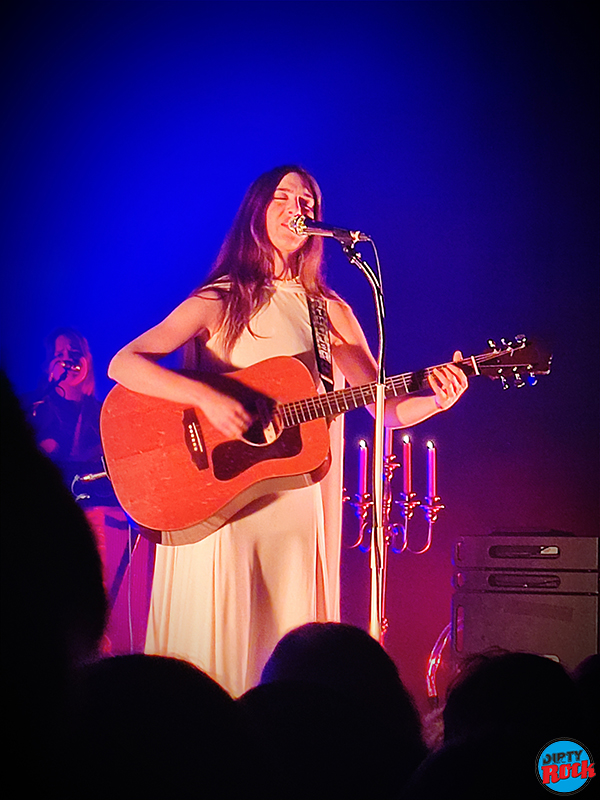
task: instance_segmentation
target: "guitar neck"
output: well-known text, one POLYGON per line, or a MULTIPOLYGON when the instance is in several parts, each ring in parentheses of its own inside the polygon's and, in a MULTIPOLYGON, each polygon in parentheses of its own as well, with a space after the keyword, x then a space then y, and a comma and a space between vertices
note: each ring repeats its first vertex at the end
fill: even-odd
MULTIPOLYGON (((377 383, 373 382, 357 387, 350 387, 321 394, 315 397, 278 405, 277 410, 282 426, 286 428, 324 417, 334 416, 375 403, 376 397, 377 383)), ((428 378, 434 370, 446 365, 441 365, 414 372, 405 373, 385 379, 385 398, 399 398, 417 393, 428 387, 428 378)), ((467 375, 479 374, 475 358, 454 362, 467 375)))

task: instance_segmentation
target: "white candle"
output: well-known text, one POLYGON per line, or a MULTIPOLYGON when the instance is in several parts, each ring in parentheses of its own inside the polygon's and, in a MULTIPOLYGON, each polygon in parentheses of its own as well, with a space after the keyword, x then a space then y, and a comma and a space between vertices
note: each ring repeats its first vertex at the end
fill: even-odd
POLYGON ((367 443, 363 440, 359 440, 359 468, 358 491, 360 498, 364 497, 367 493, 368 489, 368 450, 367 443))
POLYGON ((431 503, 436 496, 437 498, 437 451, 434 442, 428 440, 427 444, 428 452, 428 494, 429 500, 431 503))
POLYGON ((406 496, 409 496, 412 492, 412 445, 410 436, 404 435, 402 440, 403 442, 403 491, 406 496))

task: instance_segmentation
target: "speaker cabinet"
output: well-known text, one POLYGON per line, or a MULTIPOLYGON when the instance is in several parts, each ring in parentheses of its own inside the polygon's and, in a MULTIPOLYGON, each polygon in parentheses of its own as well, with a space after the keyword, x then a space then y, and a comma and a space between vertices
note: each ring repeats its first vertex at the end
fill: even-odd
POLYGON ((451 636, 453 657, 457 659, 495 647, 516 651, 534 652, 557 660, 570 670, 591 654, 598 653, 599 636, 598 607, 598 539, 554 535, 550 534, 473 536, 460 538, 455 545, 451 636))

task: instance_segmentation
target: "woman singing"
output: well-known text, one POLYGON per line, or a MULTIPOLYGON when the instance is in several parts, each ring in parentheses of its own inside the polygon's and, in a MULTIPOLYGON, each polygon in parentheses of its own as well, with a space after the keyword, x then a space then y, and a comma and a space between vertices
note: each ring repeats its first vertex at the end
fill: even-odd
POLYGON ((38 447, 51 458, 59 468, 67 485, 71 486, 74 476, 103 471, 99 422, 101 404, 95 395, 95 382, 92 355, 86 338, 78 331, 69 327, 61 327, 53 331, 45 340, 46 358, 43 377, 36 393, 25 399, 29 420, 34 430, 38 447))
MULTIPOLYGON (((322 272, 322 238, 297 235, 288 224, 297 213, 321 220, 321 194, 315 179, 299 166, 283 166, 262 175, 249 188, 207 282, 160 323, 123 348, 110 363, 109 376, 134 391, 199 408, 219 431, 231 439, 241 437, 252 421, 244 406, 208 385, 158 365, 160 357, 186 345, 186 366, 202 371, 232 371, 277 355, 295 356, 304 362, 320 385, 306 296, 319 297, 326 300, 335 379, 338 384, 360 385, 376 380, 376 366, 364 335, 350 307, 327 288, 322 272)), ((216 532, 197 543, 177 546, 158 546, 146 645, 146 652, 181 657, 201 667, 236 697, 258 682, 262 668, 278 640, 289 630, 310 621, 338 621, 341 511, 342 419, 329 426, 333 465, 323 482, 297 489, 275 492, 250 504, 216 532)), ((386 424, 391 427, 412 426, 453 405, 468 386, 461 369, 451 365, 436 371, 430 380, 431 394, 386 402, 386 424)))

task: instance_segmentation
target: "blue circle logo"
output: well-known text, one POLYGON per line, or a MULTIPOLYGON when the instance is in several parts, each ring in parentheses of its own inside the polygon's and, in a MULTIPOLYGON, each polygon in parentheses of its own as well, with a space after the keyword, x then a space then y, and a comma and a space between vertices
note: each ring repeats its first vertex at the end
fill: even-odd
POLYGON ((548 791, 561 795, 575 794, 583 789, 595 775, 593 758, 588 749, 575 739, 555 739, 545 745, 539 753, 536 760, 536 774, 539 780, 548 791))

